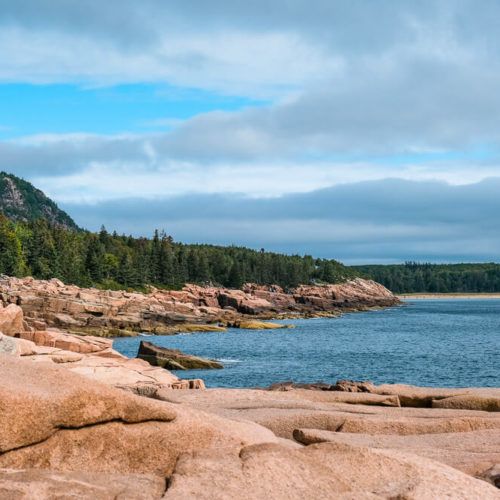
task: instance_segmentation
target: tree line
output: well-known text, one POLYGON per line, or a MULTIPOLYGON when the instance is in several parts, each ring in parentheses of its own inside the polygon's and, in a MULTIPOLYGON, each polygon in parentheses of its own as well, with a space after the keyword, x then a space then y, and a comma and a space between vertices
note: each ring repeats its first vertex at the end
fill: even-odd
POLYGON ((110 233, 103 227, 99 233, 68 229, 42 219, 26 222, 14 222, 0 215, 0 274, 22 277, 31 276, 40 279, 60 278, 63 282, 84 286, 96 286, 112 289, 128 288, 141 289, 148 285, 169 288, 180 288, 186 283, 212 284, 238 288, 245 282, 264 284, 277 284, 287 288, 310 283, 337 283, 355 275, 354 271, 334 260, 326 259, 316 259, 310 256, 286 255, 234 246, 221 246, 179 243, 163 232, 156 231, 151 238, 138 238, 110 233))
POLYGON ((500 292, 500 264, 492 263, 470 264, 436 264, 408 262, 400 265, 376 265, 354 266, 353 270, 384 285, 395 293, 475 293, 500 292))

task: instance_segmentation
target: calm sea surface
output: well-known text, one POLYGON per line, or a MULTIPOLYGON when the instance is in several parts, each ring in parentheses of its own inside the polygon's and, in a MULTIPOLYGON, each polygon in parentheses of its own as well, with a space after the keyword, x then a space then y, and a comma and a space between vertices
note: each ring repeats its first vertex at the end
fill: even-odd
POLYGON ((428 386, 500 386, 500 299, 444 300, 410 300, 401 307, 372 312, 348 314, 340 318, 284 321, 295 325, 296 329, 258 331, 231 329, 225 333, 200 333, 171 336, 154 336, 114 339, 114 348, 130 357, 135 357, 140 340, 148 340, 160 346, 180 349, 187 353, 220 360, 225 365, 223 370, 196 370, 175 372, 182 378, 203 378, 208 387, 245 387, 266 386, 279 381, 311 382, 316 381, 334 382, 338 379, 368 379, 378 383, 404 383, 428 386))

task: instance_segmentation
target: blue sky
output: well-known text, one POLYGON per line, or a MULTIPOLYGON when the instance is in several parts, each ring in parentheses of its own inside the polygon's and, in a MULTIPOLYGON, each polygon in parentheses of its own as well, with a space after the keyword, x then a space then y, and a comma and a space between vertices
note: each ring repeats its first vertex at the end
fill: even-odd
POLYGON ((75 84, 50 84, 4 83, 0 86, 0 137, 5 140, 43 133, 57 134, 74 133, 108 134, 156 132, 170 130, 176 122, 188 119, 198 114, 217 110, 232 111, 245 107, 262 105, 265 101, 259 101, 242 96, 227 96, 202 89, 169 86, 168 84, 153 83, 149 84, 143 83, 101 87, 87 87, 75 84))
POLYGON ((49 194, 83 226, 97 230, 104 223, 109 229, 143 236, 163 227, 180 241, 237 244, 337 258, 349 263, 424 261, 491 261, 500 259, 500 230, 498 193, 500 137, 500 36, 494 21, 500 17, 500 4, 494 0, 483 0, 480 10, 472 0, 347 2, 339 0, 293 1, 255 2, 130 0, 86 1, 25 0, 0 2, 0 168, 28 179, 49 194))

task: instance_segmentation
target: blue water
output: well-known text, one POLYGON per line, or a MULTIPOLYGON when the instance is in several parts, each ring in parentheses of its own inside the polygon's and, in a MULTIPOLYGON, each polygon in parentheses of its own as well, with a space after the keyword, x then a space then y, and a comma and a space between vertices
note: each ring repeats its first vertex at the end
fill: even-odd
POLYGON ((296 329, 276 330, 247 330, 231 329, 227 332, 200 333, 171 336, 155 336, 115 339, 113 348, 130 357, 135 357, 140 340, 149 340, 160 346, 179 349, 188 353, 221 360, 224 365, 223 370, 195 370, 175 372, 182 378, 203 378, 208 387, 247 387, 266 386, 279 381, 293 380, 299 382, 323 381, 332 383, 339 379, 368 379, 378 383, 404 383, 429 386, 500 386, 500 300, 456 300, 409 300, 404 306, 378 311, 348 314, 338 318, 283 321, 295 325, 296 329))

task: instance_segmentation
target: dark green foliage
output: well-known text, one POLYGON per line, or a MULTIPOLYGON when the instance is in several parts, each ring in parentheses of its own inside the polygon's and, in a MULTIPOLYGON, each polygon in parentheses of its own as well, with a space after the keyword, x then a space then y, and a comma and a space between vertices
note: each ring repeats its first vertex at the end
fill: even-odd
POLYGON ((20 240, 16 234, 14 225, 4 217, 0 215, 0 273, 5 274, 16 275, 23 272, 23 262, 21 244, 20 240))
POLYGON ((477 293, 500 292, 500 264, 491 263, 477 264, 423 264, 411 262, 399 265, 377 265, 353 266, 351 269, 384 285, 396 293, 477 293))
POLYGON ((30 275, 44 279, 56 277, 66 282, 84 286, 92 285, 114 289, 127 288, 141 289, 148 285, 171 288, 178 288, 188 282, 204 284, 209 283, 237 288, 247 281, 265 284, 277 284, 288 287, 315 282, 340 282, 356 274, 335 260, 314 259, 309 256, 291 256, 233 246, 227 247, 208 245, 187 245, 174 242, 170 236, 156 231, 151 239, 109 234, 104 227, 97 233, 70 230, 42 219, 24 222, 13 222, 4 217, 0 221, 0 273, 19 276, 30 275))
POLYGON ((42 218, 47 220, 53 224, 71 229, 78 230, 79 228, 69 215, 63 211, 41 191, 37 189, 30 183, 11 174, 0 172, 0 213, 2 213, 10 219, 16 221, 33 221, 42 218))

